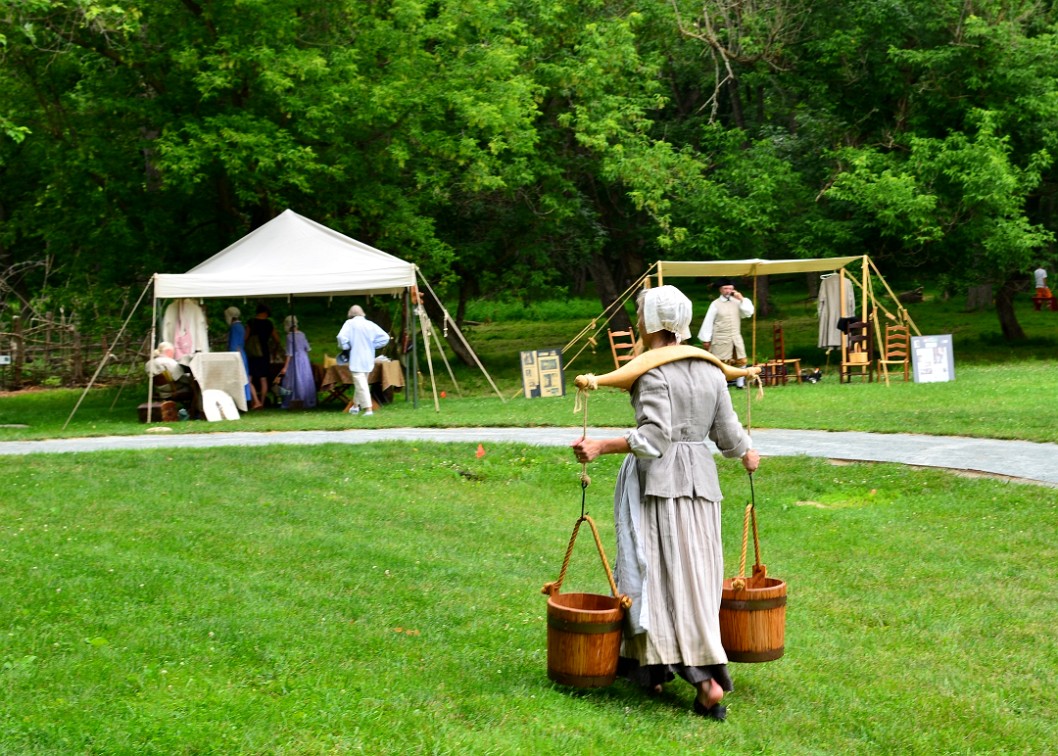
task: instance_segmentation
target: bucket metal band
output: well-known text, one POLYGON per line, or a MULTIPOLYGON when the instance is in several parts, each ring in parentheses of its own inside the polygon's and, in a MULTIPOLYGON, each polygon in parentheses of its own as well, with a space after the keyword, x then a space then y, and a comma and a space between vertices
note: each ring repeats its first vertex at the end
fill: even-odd
POLYGON ((734 662, 748 663, 772 661, 781 658, 784 653, 784 646, 781 646, 776 649, 771 649, 764 651, 727 651, 728 660, 734 662))
POLYGON ((781 596, 768 599, 744 600, 721 599, 721 609, 725 609, 733 611, 757 611, 777 608, 785 606, 787 602, 787 596, 781 596))
POLYGON ((555 682, 564 685, 580 688, 591 688, 606 687, 612 684, 616 678, 616 674, 612 674, 599 676, 590 676, 574 675, 548 668, 548 677, 555 682))
POLYGON ((573 622, 548 615, 547 622, 548 627, 560 631, 579 634, 602 634, 621 630, 623 624, 620 620, 612 622, 602 623, 591 623, 573 622))

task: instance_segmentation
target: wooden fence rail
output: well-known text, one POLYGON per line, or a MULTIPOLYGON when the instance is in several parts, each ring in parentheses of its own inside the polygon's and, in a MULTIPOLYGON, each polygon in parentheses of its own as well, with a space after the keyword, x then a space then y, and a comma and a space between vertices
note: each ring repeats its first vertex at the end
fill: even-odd
MULTIPOLYGON (((88 337, 72 322, 63 317, 56 319, 49 313, 42 317, 23 318, 16 316, 0 323, 0 359, 0 375, 0 390, 15 390, 30 386, 83 386, 113 345, 113 334, 88 337)), ((101 371, 97 382, 116 382, 128 378, 138 380, 144 376, 142 365, 147 361, 147 343, 137 338, 131 339, 126 335, 101 371)))

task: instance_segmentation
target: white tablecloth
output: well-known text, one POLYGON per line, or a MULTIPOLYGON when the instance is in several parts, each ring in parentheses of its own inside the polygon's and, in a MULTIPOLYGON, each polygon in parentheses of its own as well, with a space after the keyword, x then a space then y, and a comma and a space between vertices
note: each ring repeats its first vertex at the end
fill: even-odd
POLYGON ((237 352, 219 352, 203 353, 194 354, 189 366, 196 382, 203 391, 211 389, 221 390, 228 394, 242 413, 247 411, 245 386, 249 383, 241 354, 237 352))

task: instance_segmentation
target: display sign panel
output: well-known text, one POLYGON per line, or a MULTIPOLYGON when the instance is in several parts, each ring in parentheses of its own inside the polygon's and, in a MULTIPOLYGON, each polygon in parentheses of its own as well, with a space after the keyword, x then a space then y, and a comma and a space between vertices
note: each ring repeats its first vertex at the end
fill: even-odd
POLYGON ((520 352, 524 394, 527 398, 557 396, 564 396, 564 377, 562 369, 562 352, 559 348, 549 350, 524 351, 520 352))

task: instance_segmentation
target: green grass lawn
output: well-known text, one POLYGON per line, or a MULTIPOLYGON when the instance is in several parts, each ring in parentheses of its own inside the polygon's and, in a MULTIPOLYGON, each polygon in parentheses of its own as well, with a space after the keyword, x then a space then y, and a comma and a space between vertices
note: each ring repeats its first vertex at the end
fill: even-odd
MULTIPOLYGON (((100 453, 0 459, 5 494, 0 501, 0 752, 24 754, 645 753, 1047 753, 1058 740, 1058 649, 1053 640, 1058 555, 1053 524, 1058 513, 1058 491, 887 465, 832 466, 814 459, 768 459, 756 477, 764 562, 790 585, 785 658, 768 664, 734 665, 729 722, 720 725, 690 715, 691 688, 677 681, 658 702, 621 683, 589 693, 554 687, 546 677, 545 602, 539 587, 556 577, 571 529, 580 511, 579 468, 565 450, 491 444, 479 460, 474 445, 384 444, 353 448, 338 446, 100 453)), ((747 479, 731 461, 722 464, 725 548, 729 569, 736 565, 747 479)), ((612 557, 611 492, 619 458, 593 464, 588 501, 612 557)), ((588 535, 580 539, 564 590, 605 591, 605 579, 588 535)))
MULTIPOLYGON (((546 678, 545 601, 539 586, 556 577, 571 529, 580 511, 579 469, 566 450, 495 444, 478 460, 475 445, 387 444, 151 451, 0 458, 4 491, 0 507, 0 753, 198 754, 469 753, 1045 753, 1057 742, 1054 632, 1058 491, 891 465, 832 466, 821 460, 768 458, 756 479, 765 563, 790 584, 785 658, 771 664, 735 665, 729 722, 719 726, 690 715, 691 690, 678 682, 657 702, 620 683, 591 693, 554 687, 546 678)), ((838 384, 832 369, 823 382, 732 393, 739 413, 756 427, 913 432, 1058 442, 1047 399, 1058 393, 1053 313, 1029 313, 1030 344, 1010 352, 990 336, 994 314, 965 315, 940 301, 914 314, 924 332, 955 334, 956 381, 940 384, 838 384)), ((425 387, 417 410, 402 398, 369 418, 349 418, 334 404, 306 412, 264 411, 231 423, 177 422, 172 433, 445 426, 581 426, 571 397, 526 400, 520 396, 518 350, 561 346, 585 324, 586 303, 574 307, 495 311, 467 333, 508 401, 501 401, 475 371, 456 367, 457 388, 437 360, 440 412, 425 387)), ((61 429, 81 394, 78 390, 29 391, 0 397, 0 427, 0 441, 145 432, 134 418, 142 387, 92 389, 68 429, 61 429)), ((737 559, 748 484, 736 463, 723 463, 725 548, 731 573, 737 559)), ((810 309, 791 295, 777 299, 792 354, 818 366, 810 309)), ((596 462, 588 502, 613 556, 610 496, 619 458, 596 462)), ((602 568, 586 534, 580 541, 564 590, 605 591, 602 568)), ((627 426, 633 421, 626 394, 604 388, 588 400, 591 426, 627 426)), ((566 376, 612 369, 606 342, 580 355, 566 376)))
MULTIPOLYGON (((1058 370, 1053 362, 1037 361, 1019 364, 1015 369, 1002 365, 956 366, 956 381, 944 383, 838 384, 835 377, 817 383, 766 388, 762 399, 756 391, 731 392, 742 421, 750 419, 754 428, 777 428, 925 433, 1058 442, 1058 427, 1047 398, 1058 395, 1058 370)), ((573 413, 574 397, 526 399, 512 390, 506 402, 486 393, 460 397, 446 384, 448 396, 440 401, 440 411, 435 411, 431 394, 425 391, 417 410, 399 394, 397 401, 369 418, 350 418, 334 403, 305 413, 275 410, 246 414, 239 421, 212 423, 199 421, 171 424, 174 433, 192 433, 228 431, 335 430, 388 427, 581 426, 582 417, 573 413)), ((71 390, 25 392, 0 399, 0 425, 24 425, 29 427, 0 427, 0 441, 72 436, 141 434, 147 427, 137 422, 135 405, 144 398, 125 389, 112 409, 116 388, 91 391, 67 430, 61 429, 81 393, 71 390)), ((626 393, 606 388, 593 392, 588 403, 589 423, 594 426, 625 426, 634 422, 626 393)))

